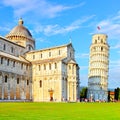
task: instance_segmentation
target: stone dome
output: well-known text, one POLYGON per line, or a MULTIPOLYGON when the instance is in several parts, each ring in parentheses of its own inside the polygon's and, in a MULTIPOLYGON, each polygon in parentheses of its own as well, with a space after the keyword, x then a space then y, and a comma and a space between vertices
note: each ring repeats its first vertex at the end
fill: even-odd
POLYGON ((23 22, 24 23, 22 19, 20 19, 19 18, 18 25, 13 28, 10 32, 11 33, 8 33, 5 37, 9 39, 12 39, 13 36, 20 37, 25 37, 29 39, 33 39, 31 34, 29 30, 25 27, 23 26, 23 22))

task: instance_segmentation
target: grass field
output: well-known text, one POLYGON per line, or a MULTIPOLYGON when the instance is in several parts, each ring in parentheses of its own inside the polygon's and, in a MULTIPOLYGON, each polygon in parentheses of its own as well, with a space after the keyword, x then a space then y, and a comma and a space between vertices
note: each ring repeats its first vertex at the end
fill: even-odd
POLYGON ((120 103, 18 103, 12 103, 14 102, 9 103, 5 102, 7 103, 0 103, 0 120, 120 120, 120 103))

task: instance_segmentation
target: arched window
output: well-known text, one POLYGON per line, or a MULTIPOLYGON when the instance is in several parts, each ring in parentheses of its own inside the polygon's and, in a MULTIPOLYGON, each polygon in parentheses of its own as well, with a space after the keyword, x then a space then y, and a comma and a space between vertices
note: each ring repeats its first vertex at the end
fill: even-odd
POLYGON ((42 80, 39 81, 40 89, 42 86, 42 80))
POLYGON ((49 62, 49 70, 51 70, 51 64, 49 62))
POLYGON ((27 85, 29 85, 29 80, 27 80, 27 85))
POLYGON ((7 61, 7 66, 9 66, 9 58, 7 61))
POLYGON ((55 63, 55 69, 57 69, 57 63, 55 63))
POLYGON ((101 39, 101 43, 103 43, 103 39, 101 39))
POLYGON ((69 65, 69 70, 71 70, 71 65, 69 65))
POLYGON ((51 52, 49 52, 49 57, 51 57, 51 52))
POLYGON ((40 55, 40 58, 42 58, 42 52, 40 55))
POLYGON ((35 55, 33 55, 33 59, 35 59, 35 55))
POLYGON ((72 74, 74 74, 74 65, 72 65, 72 74))
POLYGON ((19 78, 17 78, 17 84, 19 84, 19 78))
POLYGON ((94 47, 94 51, 96 51, 96 47, 94 47))
POLYGON ((3 57, 1 57, 1 64, 3 64, 3 57))
POLYGON ((95 40, 95 43, 97 43, 97 40, 95 40))
POLYGON ((46 65, 44 63, 44 70, 46 70, 46 65))
POLYGON ((98 41, 100 39, 99 35, 98 37, 98 41))
POLYGON ((6 50, 6 45, 4 44, 3 46, 3 50, 6 50))
POLYGON ((7 83, 7 78, 8 78, 6 74, 5 79, 5 83, 7 83))
POLYGON ((72 54, 71 53, 70 51, 70 58, 72 54))
POLYGON ((13 61, 13 67, 15 67, 15 61, 13 61))
POLYGON ((101 51, 103 51, 103 47, 101 47, 101 51))
POLYGON ((23 69, 23 63, 21 63, 21 69, 23 69))
POLYGON ((31 46, 29 46, 28 49, 31 50, 31 46))
POLYGON ((11 53, 15 52, 14 51, 13 47, 11 47, 11 53))
POLYGON ((26 65, 26 70, 28 70, 28 65, 26 65))
POLYGON ((39 72, 41 69, 41 65, 38 66, 39 72))
POLYGON ((61 52, 59 49, 59 56, 61 52))

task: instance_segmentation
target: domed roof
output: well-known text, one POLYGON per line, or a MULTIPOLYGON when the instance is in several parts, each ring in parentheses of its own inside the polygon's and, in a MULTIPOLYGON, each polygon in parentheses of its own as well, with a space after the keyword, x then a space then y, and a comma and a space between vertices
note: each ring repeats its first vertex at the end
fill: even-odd
POLYGON ((22 19, 19 19, 18 24, 18 25, 13 28, 10 32, 10 33, 5 36, 8 38, 11 36, 22 36, 32 39, 32 36, 30 32, 27 28, 23 26, 23 22, 24 23, 22 19))

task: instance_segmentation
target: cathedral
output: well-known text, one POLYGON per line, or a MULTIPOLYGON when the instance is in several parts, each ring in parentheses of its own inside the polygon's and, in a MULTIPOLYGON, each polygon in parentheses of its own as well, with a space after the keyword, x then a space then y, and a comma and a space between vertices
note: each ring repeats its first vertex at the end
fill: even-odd
POLYGON ((22 100, 20 101, 25 100, 36 102, 44 102, 53 101, 60 102, 64 100, 71 101, 76 101, 79 96, 79 67, 75 60, 75 51, 73 47, 72 43, 70 43, 58 46, 43 49, 35 50, 35 40, 32 36, 30 32, 24 25, 24 20, 20 19, 19 18, 18 25, 13 28, 5 37, 0 36, 0 100, 15 100, 13 101, 22 100))

